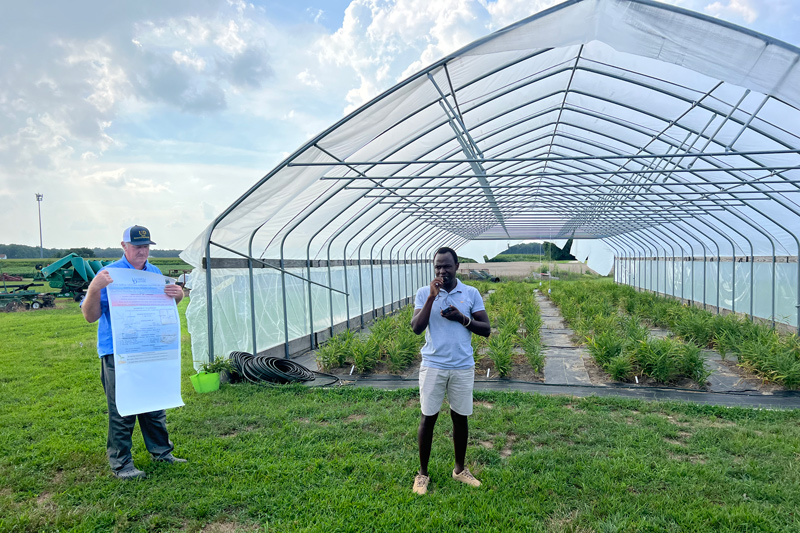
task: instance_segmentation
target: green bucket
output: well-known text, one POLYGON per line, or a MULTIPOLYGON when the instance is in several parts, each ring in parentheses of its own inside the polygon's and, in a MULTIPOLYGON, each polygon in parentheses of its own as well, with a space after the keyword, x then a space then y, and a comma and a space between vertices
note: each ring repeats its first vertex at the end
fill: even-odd
POLYGON ((196 392, 201 393, 205 393, 215 391, 220 388, 220 377, 219 373, 208 373, 202 371, 194 375, 190 375, 190 379, 196 392))

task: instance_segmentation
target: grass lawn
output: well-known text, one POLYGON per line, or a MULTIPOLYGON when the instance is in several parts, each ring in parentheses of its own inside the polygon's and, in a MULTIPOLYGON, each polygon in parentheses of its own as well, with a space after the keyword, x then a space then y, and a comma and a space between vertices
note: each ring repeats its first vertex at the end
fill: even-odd
POLYGON ((167 413, 176 455, 190 459, 188 465, 157 465, 150 460, 136 429, 133 458, 149 479, 123 483, 110 476, 105 456, 106 414, 95 347, 95 326, 84 323, 76 304, 69 302, 64 309, 0 314, 0 524, 0 531, 552 531, 800 531, 800 412, 755 410, 594 398, 548 397, 518 393, 477 393, 468 452, 469 467, 485 485, 477 490, 451 480, 452 456, 449 416, 442 416, 437 427, 431 463, 432 486, 427 497, 417 497, 410 491, 417 463, 416 430, 419 414, 416 390, 380 391, 344 388, 325 390, 296 387, 225 386, 218 392, 199 396, 190 386, 191 360, 185 328, 182 390, 186 406, 167 413))

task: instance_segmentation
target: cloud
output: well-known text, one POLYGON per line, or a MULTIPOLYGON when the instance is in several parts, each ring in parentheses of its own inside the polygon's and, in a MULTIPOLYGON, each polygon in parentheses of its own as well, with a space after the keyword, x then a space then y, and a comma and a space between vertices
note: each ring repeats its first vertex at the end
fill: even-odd
POLYGON ((490 15, 491 19, 489 26, 490 30, 495 31, 562 2, 559 0, 498 0, 494 1, 480 0, 482 4, 490 15))
POLYGON ((728 0, 727 3, 717 1, 705 7, 705 11, 713 16, 720 17, 730 16, 739 17, 748 23, 753 23, 759 16, 758 12, 751 4, 750 0, 728 0))
POLYGON ((314 74, 310 73, 308 69, 305 69, 297 75, 298 80, 305 85, 312 87, 317 89, 322 87, 322 85, 314 74))
POLYGON ((236 86, 256 89, 262 87, 263 83, 274 76, 274 72, 270 64, 269 58, 269 54, 264 46, 259 47, 248 47, 235 55, 225 62, 221 62, 220 67, 221 71, 225 72, 230 83, 236 86))
POLYGON ((489 21, 489 15, 484 6, 475 1, 459 0, 443 0, 436 2, 421 0, 353 0, 346 10, 342 26, 334 34, 322 38, 317 44, 319 60, 350 68, 356 73, 359 85, 348 90, 346 97, 348 104, 345 113, 352 110, 403 78, 485 34, 489 21))
POLYGON ((193 52, 191 56, 187 54, 176 50, 172 54, 172 58, 176 64, 189 66, 200 72, 204 70, 206 66, 206 61, 202 58, 197 57, 193 52))

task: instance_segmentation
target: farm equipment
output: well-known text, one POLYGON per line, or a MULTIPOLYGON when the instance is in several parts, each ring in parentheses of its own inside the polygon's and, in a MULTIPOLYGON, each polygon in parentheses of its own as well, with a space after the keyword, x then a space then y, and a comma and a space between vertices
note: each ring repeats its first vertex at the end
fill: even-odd
POLYGON ((28 290, 34 286, 41 286, 42 284, 31 283, 10 285, 6 283, 6 276, 1 275, 2 280, 3 290, 0 294, 0 311, 12 312, 22 309, 38 309, 44 307, 53 307, 55 304, 55 297, 49 294, 41 294, 34 290, 28 290))
POLYGON ((34 278, 35 281, 47 281, 52 289, 60 289, 58 297, 70 297, 79 302, 91 281, 101 269, 113 261, 86 260, 74 253, 72 253, 39 270, 34 278))
POLYGON ((8 312, 11 312, 23 309, 37 309, 45 307, 54 307, 55 303, 55 297, 51 294, 38 293, 36 290, 26 290, 21 287, 30 287, 35 284, 26 284, 14 289, 9 292, 0 292, 0 310, 8 312))

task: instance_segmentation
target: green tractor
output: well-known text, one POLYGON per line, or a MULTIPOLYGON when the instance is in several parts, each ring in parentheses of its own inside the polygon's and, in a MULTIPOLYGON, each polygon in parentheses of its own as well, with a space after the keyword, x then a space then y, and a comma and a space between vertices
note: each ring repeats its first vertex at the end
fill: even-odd
POLYGON ((60 289, 58 297, 70 297, 77 301, 81 300, 91 281, 101 269, 113 261, 87 260, 73 253, 43 268, 39 264, 33 281, 47 281, 52 289, 60 289))

